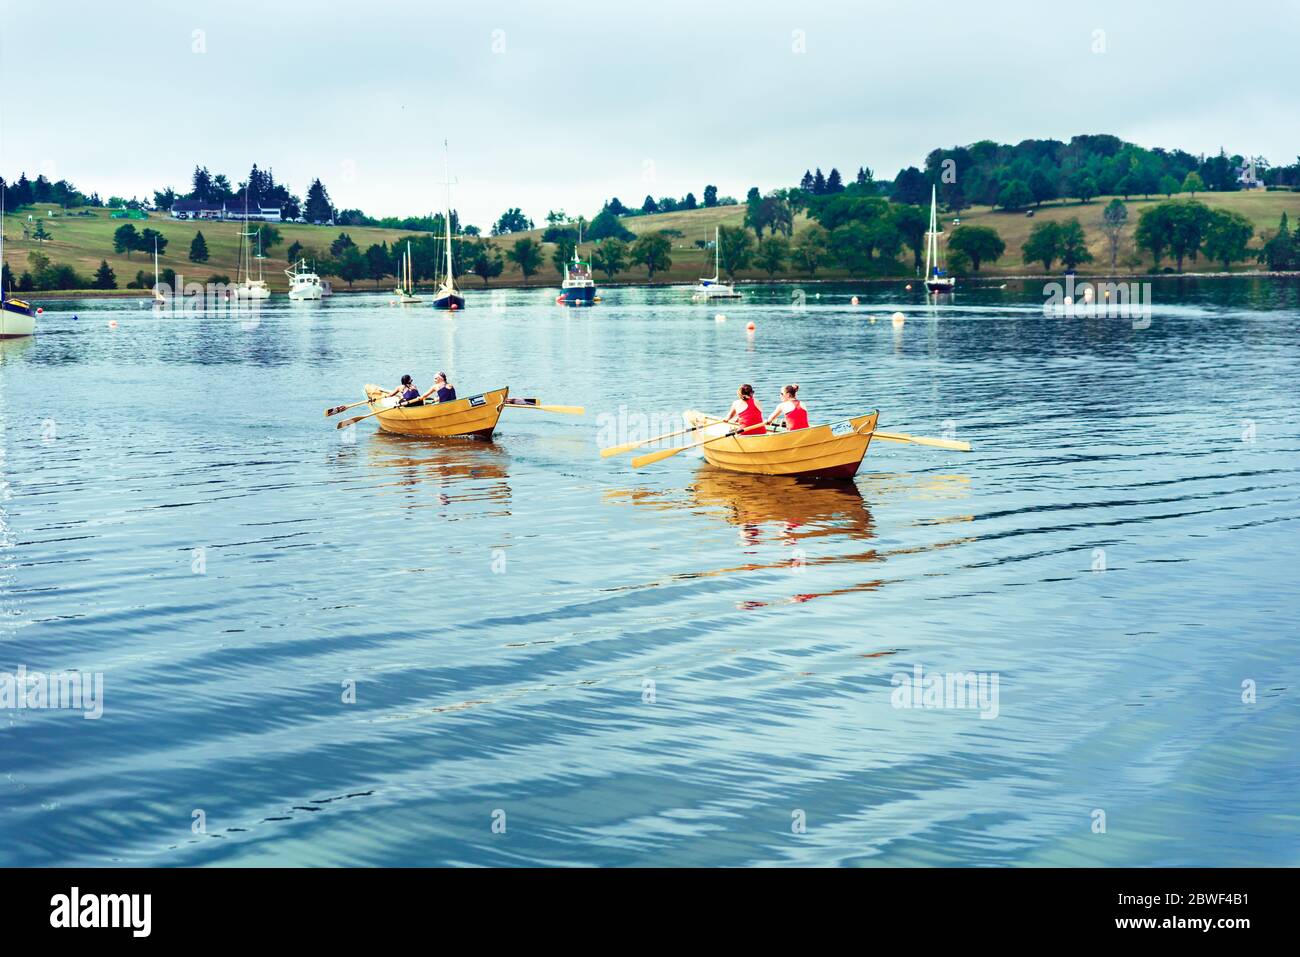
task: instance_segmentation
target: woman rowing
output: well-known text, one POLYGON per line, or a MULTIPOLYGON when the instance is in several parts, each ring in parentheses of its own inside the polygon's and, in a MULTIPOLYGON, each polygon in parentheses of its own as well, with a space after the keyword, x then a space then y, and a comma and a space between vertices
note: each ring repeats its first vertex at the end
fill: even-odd
POLYGON ((446 373, 441 371, 436 374, 433 387, 422 396, 422 400, 427 400, 432 396, 437 404, 456 400, 456 390, 447 380, 446 373))
POLYGON ((395 389, 385 394, 381 399, 381 403, 388 407, 394 407, 408 405, 419 405, 423 401, 418 389, 413 383, 412 376, 407 374, 402 376, 400 385, 395 389))
POLYGON ((738 398, 733 404, 724 422, 735 422, 742 427, 741 435, 757 435, 766 433, 763 415, 754 398, 754 391, 751 384, 742 384, 738 390, 738 398))
POLYGON ((808 428, 808 414, 801 401, 797 399, 799 384, 791 384, 783 387, 781 401, 771 416, 763 424, 772 425, 776 419, 784 416, 786 429, 791 431, 808 428))

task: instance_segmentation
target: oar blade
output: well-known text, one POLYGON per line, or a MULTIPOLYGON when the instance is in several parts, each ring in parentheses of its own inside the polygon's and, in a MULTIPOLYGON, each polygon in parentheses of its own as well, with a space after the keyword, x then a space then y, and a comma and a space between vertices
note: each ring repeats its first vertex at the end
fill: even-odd
POLYGON ((873 437, 890 441, 914 444, 954 451, 970 452, 972 448, 969 442, 914 436, 908 434, 884 432, 876 430, 873 437))
POLYGON ((668 458, 677 454, 690 446, 683 446, 654 452, 632 459, 631 463, 634 468, 640 468, 668 458))
POLYGON ((368 416, 359 416, 340 421, 336 425, 336 429, 343 429, 356 424, 368 416))
POLYGON ((632 442, 621 445, 607 448, 600 450, 600 456, 606 458, 625 453, 637 448, 646 443, 644 442, 632 442))

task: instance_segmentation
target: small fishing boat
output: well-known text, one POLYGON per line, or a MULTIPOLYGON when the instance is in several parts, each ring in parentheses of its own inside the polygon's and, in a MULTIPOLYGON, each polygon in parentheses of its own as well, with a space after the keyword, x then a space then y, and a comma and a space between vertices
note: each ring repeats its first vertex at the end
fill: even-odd
MULTIPOLYGON (((19 338, 34 335, 36 318, 42 310, 25 301, 14 298, 0 286, 0 339, 19 338)), ((0 189, 0 264, 3 264, 3 189, 0 189)), ((0 276, 4 271, 0 267, 0 276)))
POLYGON ((746 436, 728 435, 736 426, 694 410, 683 413, 688 427, 699 428, 700 440, 714 435, 718 439, 701 446, 706 461, 712 466, 735 472, 803 478, 850 479, 856 474, 873 436, 879 413, 874 412, 830 424, 814 426, 804 429, 746 436))
POLYGON ((370 410, 378 413, 375 417, 384 431, 405 435, 427 437, 468 437, 491 439, 503 409, 508 403, 508 387, 446 402, 384 409, 384 396, 390 391, 369 383, 365 388, 370 410))
POLYGON ((455 283, 452 254, 452 214, 450 196, 450 181, 447 157, 447 144, 444 140, 444 184, 446 189, 445 217, 443 230, 445 237, 445 267, 441 284, 433 300, 433 308, 455 311, 465 309, 465 300, 456 287, 455 283))
POLYGON ((401 304, 413 304, 422 302, 422 299, 414 295, 414 285, 411 250, 409 240, 406 245, 406 249, 401 261, 401 274, 398 287, 394 292, 401 304))
POLYGON ((735 290, 734 283, 720 283, 720 245, 719 241, 720 231, 716 226, 714 243, 715 257, 715 267, 714 276, 710 278, 701 278, 696 286, 692 287, 692 299, 696 301, 708 301, 716 299, 739 299, 743 296, 735 290))
POLYGON ((301 259, 284 271, 290 282, 288 296, 290 300, 299 301, 318 300, 322 298, 323 292, 323 285, 319 275, 309 268, 305 259, 301 259))
POLYGON ((926 250, 925 285, 928 292, 935 293, 948 293, 954 290, 956 283, 955 278, 951 277, 941 265, 939 237, 941 233, 938 228, 937 215, 937 194, 936 187, 932 185, 932 197, 929 229, 926 234, 926 250))
POLYGON ((575 247, 572 261, 567 264, 565 277, 562 283, 561 293, 556 300, 558 304, 572 306, 583 306, 592 305, 598 300, 590 262, 580 260, 577 248, 575 247))

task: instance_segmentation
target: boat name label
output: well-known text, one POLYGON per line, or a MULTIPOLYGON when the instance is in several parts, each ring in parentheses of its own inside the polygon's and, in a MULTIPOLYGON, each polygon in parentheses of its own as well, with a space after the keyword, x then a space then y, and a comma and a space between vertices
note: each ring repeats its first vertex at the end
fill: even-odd
POLYGON ((484 395, 479 395, 470 398, 469 400, 471 408, 482 406, 487 403, 484 395))
POLYGON ((841 436, 853 434, 855 430, 852 420, 847 420, 831 425, 831 434, 835 436, 841 436))

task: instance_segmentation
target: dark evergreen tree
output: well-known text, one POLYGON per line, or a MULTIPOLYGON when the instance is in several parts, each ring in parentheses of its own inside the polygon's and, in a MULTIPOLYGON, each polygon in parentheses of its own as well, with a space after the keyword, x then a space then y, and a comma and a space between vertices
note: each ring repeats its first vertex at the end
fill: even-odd
POLYGON ((118 288, 114 272, 109 266, 106 260, 101 260, 101 264, 96 272, 93 282, 92 288, 104 290, 109 290, 118 288))
POLYGON ((836 168, 832 168, 825 185, 825 193, 832 194, 840 192, 844 189, 841 176, 836 168))
POLYGON ((209 251, 204 237, 201 231, 198 231, 191 243, 188 257, 190 261, 197 263, 203 263, 209 260, 209 251))
POLYGON ((703 194, 703 205, 707 208, 712 208, 717 206, 717 186, 709 184, 705 188, 703 194))
POLYGON ((818 167, 815 173, 813 183, 813 187, 812 191, 814 195, 824 195, 826 192, 827 181, 819 167, 818 167))
POLYGON ((324 224, 329 223, 333 220, 334 210, 327 191, 320 179, 316 177, 309 188, 304 211, 304 217, 307 222, 324 224))

